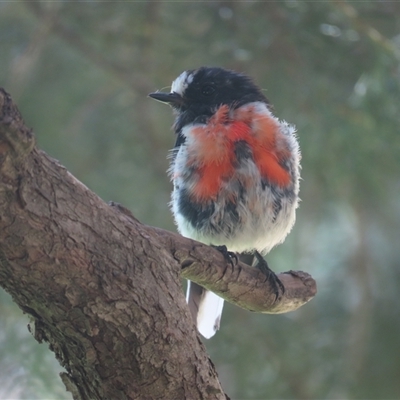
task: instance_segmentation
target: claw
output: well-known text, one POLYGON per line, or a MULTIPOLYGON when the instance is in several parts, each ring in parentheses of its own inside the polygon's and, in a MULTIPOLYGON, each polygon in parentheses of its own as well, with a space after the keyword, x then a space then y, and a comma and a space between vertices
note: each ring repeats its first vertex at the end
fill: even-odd
POLYGON ((227 247, 224 245, 216 246, 212 245, 210 246, 216 249, 220 252, 221 252, 224 257, 226 261, 230 263, 233 268, 238 262, 238 258, 236 254, 236 253, 228 251, 227 247))
POLYGON ((254 254, 258 262, 256 266, 256 267, 266 275, 267 279, 271 284, 273 287, 275 293, 276 299, 280 296, 279 295, 280 291, 285 294, 285 287, 277 276, 269 267, 267 262, 262 256, 259 252, 255 251, 255 253, 254 254))

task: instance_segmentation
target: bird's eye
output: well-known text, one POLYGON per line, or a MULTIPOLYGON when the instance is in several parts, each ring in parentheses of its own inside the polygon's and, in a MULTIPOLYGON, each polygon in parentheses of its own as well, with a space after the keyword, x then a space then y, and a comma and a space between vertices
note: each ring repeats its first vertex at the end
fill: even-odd
POLYGON ((211 85, 206 85, 202 87, 202 93, 204 96, 208 96, 212 95, 215 91, 215 87, 211 85))

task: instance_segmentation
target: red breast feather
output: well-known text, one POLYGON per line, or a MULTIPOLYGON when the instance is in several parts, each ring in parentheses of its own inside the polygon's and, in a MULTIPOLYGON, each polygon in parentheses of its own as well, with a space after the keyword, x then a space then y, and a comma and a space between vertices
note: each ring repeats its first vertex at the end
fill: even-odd
POLYGON ((252 150, 254 160, 260 172, 261 176, 271 183, 283 187, 289 184, 291 179, 289 172, 281 165, 290 155, 288 148, 277 148, 277 137, 281 135, 277 121, 264 112, 260 112, 255 105, 242 107, 230 112, 228 105, 222 105, 206 125, 199 125, 191 128, 191 136, 196 143, 190 150, 191 155, 188 160, 188 167, 196 167, 199 179, 191 191, 195 201, 215 200, 223 182, 229 180, 235 173, 235 153, 234 149, 235 143, 242 141, 246 142, 252 150))

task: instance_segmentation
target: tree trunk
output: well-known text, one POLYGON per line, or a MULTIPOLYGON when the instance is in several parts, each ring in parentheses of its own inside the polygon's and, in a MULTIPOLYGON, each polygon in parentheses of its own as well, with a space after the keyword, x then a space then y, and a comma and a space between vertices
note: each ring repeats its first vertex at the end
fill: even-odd
POLYGON ((242 307, 259 312, 285 312, 299 307, 315 295, 315 282, 307 274, 291 272, 279 275, 286 289, 277 299, 269 284, 258 270, 239 263, 232 267, 217 250, 169 232, 143 225, 121 207, 106 204, 58 163, 36 148, 33 134, 25 125, 9 95, 0 89, 0 285, 13 296, 14 301, 34 319, 34 336, 40 342, 46 340, 67 372, 62 374, 63 381, 75 399, 226 399, 214 366, 209 358, 194 326, 181 289, 180 275, 203 285, 242 307))

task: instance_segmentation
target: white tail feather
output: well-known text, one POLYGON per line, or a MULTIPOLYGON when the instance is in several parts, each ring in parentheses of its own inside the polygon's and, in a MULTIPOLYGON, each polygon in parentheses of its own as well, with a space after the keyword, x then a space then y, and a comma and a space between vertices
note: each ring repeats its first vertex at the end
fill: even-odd
POLYGON ((205 290, 199 306, 197 317, 197 327, 199 331, 204 337, 208 339, 212 337, 216 332, 219 329, 222 312, 224 301, 223 299, 212 292, 205 290))

